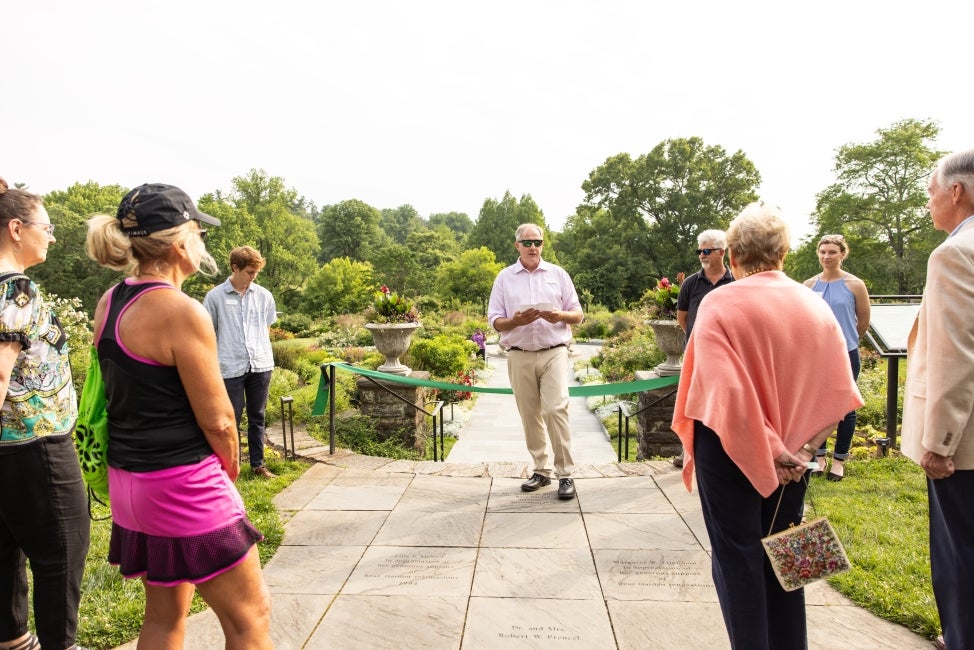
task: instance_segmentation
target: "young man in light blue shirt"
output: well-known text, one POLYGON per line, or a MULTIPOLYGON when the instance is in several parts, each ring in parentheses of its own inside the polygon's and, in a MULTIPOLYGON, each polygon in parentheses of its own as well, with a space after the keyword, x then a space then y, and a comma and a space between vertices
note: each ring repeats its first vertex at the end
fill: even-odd
POLYGON ((208 292, 203 303, 212 318, 217 337, 218 355, 221 373, 234 409, 238 430, 245 405, 247 413, 249 458, 252 472, 258 477, 271 478, 276 477, 264 464, 265 413, 274 362, 270 343, 269 328, 276 319, 276 305, 272 293, 253 282, 267 261, 250 245, 233 248, 230 254, 231 274, 225 282, 208 292))

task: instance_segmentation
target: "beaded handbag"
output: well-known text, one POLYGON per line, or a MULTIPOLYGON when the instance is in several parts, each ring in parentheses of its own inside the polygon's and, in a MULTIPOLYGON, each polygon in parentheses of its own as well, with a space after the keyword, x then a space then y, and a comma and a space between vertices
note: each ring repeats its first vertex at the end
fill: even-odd
MULTIPOLYGON (((839 539, 827 517, 822 516, 805 523, 792 526, 785 530, 764 537, 761 541, 775 574, 784 590, 793 591, 813 582, 850 570, 851 565, 839 539)), ((771 531, 784 493, 783 487, 771 526, 771 531)))

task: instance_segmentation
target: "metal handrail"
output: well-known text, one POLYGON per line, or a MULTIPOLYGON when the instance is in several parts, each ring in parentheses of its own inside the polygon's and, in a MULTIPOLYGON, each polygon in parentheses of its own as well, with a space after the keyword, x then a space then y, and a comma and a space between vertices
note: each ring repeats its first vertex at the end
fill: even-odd
POLYGON ((296 448, 294 436, 293 407, 293 396, 283 396, 280 398, 281 408, 282 430, 282 439, 284 451, 284 459, 293 461, 297 459, 296 448), (288 447, 287 438, 288 428, 290 429, 291 444, 290 453, 288 447), (285 405, 287 405, 287 417, 285 420, 285 405))
POLYGON ((623 455, 623 420, 625 420, 625 456, 628 460, 629 450, 629 422, 631 418, 656 405, 675 394, 679 388, 675 388, 653 401, 647 404, 638 410, 631 412, 630 411, 628 402, 620 401, 618 404, 618 418, 617 445, 618 449, 617 453, 618 461, 622 463, 623 455))
POLYGON ((905 294, 901 295, 870 295, 870 302, 880 303, 883 302, 904 302, 911 303, 920 302, 922 299, 922 295, 910 294, 905 294))
MULTIPOLYGON (((444 415, 442 407, 444 402, 440 400, 436 401, 424 402, 424 408, 434 404, 432 412, 418 406, 390 389, 385 385, 370 376, 364 375, 367 380, 410 407, 415 411, 419 411, 433 418, 432 426, 433 432, 433 462, 440 462, 445 461, 444 452, 444 444, 445 430, 444 415), (436 424, 437 416, 439 416, 440 424, 440 441, 439 458, 437 453, 436 438, 436 424)), ((328 379, 330 399, 328 400, 329 406, 329 452, 332 456, 335 452, 336 439, 335 424, 335 403, 336 377, 337 371, 334 366, 322 365, 322 371, 328 379)))

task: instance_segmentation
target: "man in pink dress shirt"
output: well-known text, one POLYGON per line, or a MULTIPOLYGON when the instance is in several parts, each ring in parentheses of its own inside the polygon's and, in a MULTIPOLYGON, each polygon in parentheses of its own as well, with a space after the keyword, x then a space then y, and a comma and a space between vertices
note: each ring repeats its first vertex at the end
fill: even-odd
POLYGON ((544 242, 543 228, 533 224, 521 224, 516 231, 514 244, 519 253, 519 260, 500 272, 494 282, 488 306, 488 322, 500 335, 500 345, 509 348, 508 373, 525 435, 526 443, 534 465, 532 476, 521 486, 523 491, 535 491, 550 484, 552 471, 548 466, 546 443, 549 437, 554 458, 554 472, 559 481, 558 498, 571 499, 576 496, 572 477, 574 466, 571 454, 571 437, 568 418, 568 383, 569 377, 568 344, 572 336, 571 325, 582 322, 583 314, 572 279, 561 267, 544 261, 541 256, 544 242))

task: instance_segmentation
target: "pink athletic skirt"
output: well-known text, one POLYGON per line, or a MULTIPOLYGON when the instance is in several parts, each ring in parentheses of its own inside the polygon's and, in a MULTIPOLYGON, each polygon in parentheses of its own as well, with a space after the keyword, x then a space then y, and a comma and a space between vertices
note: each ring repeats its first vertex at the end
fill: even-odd
POLYGON ((218 457, 214 454, 199 463, 150 472, 136 473, 109 467, 109 490, 113 522, 108 560, 127 578, 144 577, 147 583, 160 586, 173 586, 186 582, 197 583, 204 582, 232 568, 243 561, 251 547, 264 537, 247 518, 242 498, 222 468, 218 457))

